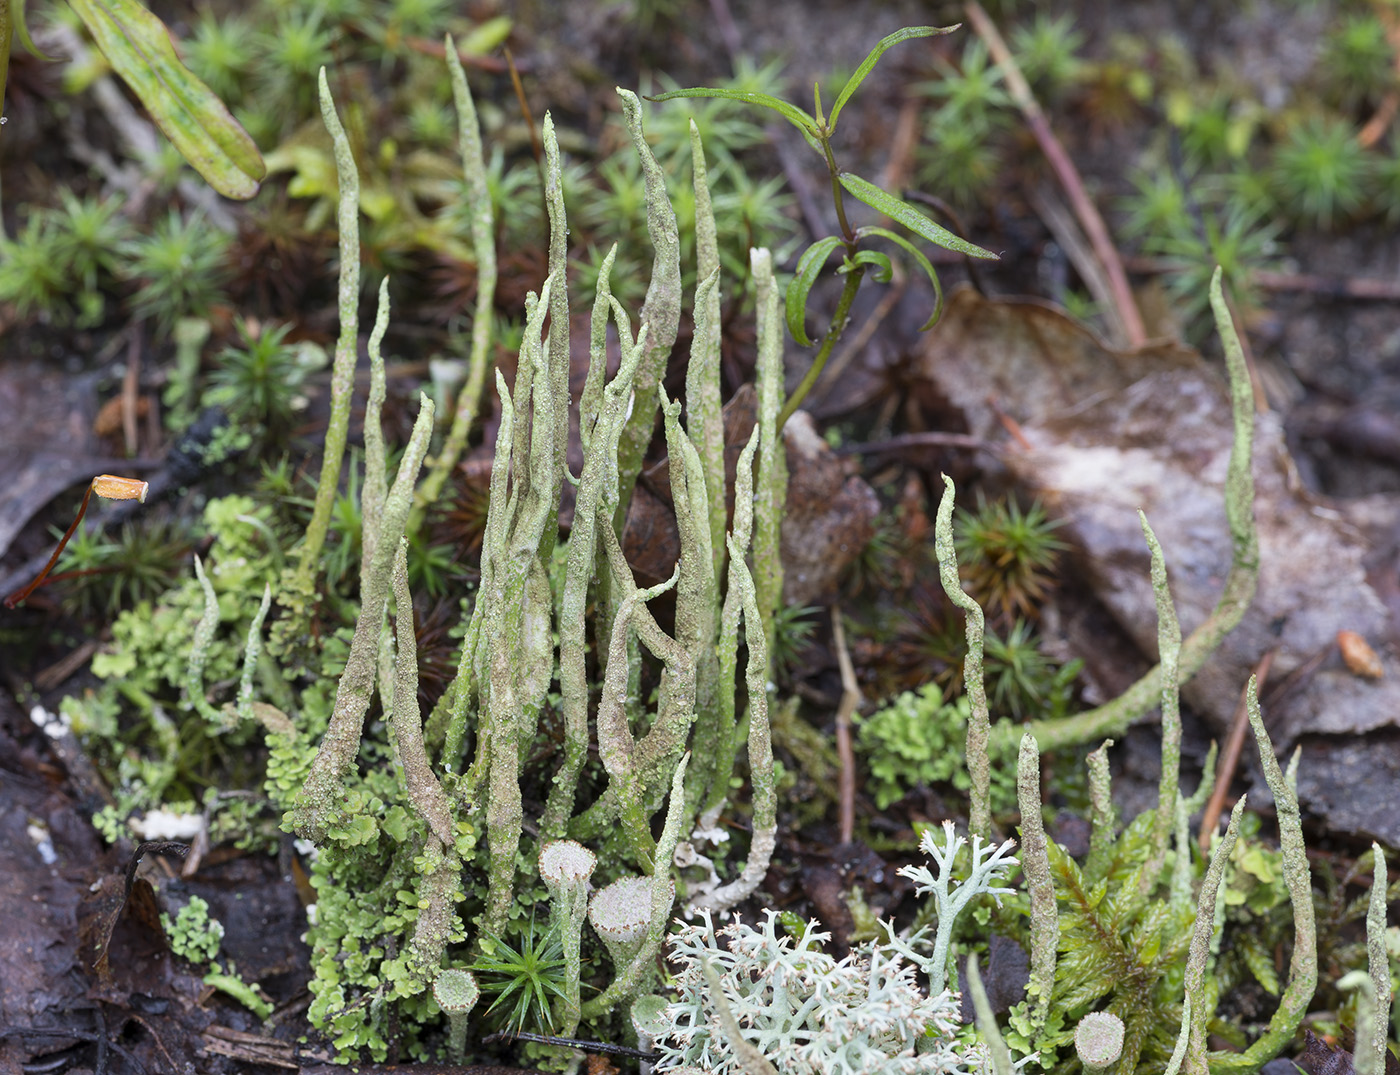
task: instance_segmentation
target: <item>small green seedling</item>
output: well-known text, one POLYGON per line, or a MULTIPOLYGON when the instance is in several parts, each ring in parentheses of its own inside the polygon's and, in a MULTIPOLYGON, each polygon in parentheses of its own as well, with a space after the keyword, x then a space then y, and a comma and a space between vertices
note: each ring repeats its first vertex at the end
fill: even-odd
POLYGON ((99 497, 116 500, 133 500, 144 503, 149 490, 149 483, 138 479, 109 475, 100 475, 94 478, 85 492, 78 513, 61 539, 48 562, 31 583, 7 597, 4 602, 6 607, 12 609, 27 599, 46 579, 85 515, 91 495, 95 492, 99 497))
POLYGON ((827 165, 834 204, 841 234, 818 239, 801 256, 786 297, 786 321, 792 337, 802 346, 811 346, 805 324, 807 297, 830 256, 840 247, 844 258, 838 273, 846 276, 845 285, 816 356, 798 388, 791 394, 778 419, 779 429, 801 404, 821 375, 831 351, 847 325, 851 308, 865 274, 873 266, 877 279, 888 283, 893 273, 889 255, 862 246, 870 239, 884 239, 902 248, 924 271, 935 289, 935 309, 923 328, 930 328, 941 316, 943 301, 941 286, 930 261, 909 239, 885 227, 873 225, 852 228, 847 219, 844 194, 849 194, 928 242, 972 257, 997 260, 999 256, 952 234, 905 201, 861 177, 838 167, 831 143, 841 111, 887 49, 905 40, 951 33, 958 25, 945 27, 909 27, 882 38, 840 90, 829 115, 823 113, 820 86, 814 86, 814 109, 812 114, 769 94, 713 87, 678 89, 647 98, 655 103, 680 98, 713 97, 736 100, 773 109, 795 126, 827 165))

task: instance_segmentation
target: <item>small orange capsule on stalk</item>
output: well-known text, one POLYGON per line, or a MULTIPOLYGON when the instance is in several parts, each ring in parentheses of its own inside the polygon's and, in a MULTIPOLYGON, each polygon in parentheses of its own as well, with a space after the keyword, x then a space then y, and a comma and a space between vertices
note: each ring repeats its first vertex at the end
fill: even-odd
POLYGON ((5 606, 12 609, 25 600, 43 583, 57 562, 63 550, 85 515, 91 495, 95 492, 99 497, 116 500, 134 500, 144 504, 149 490, 149 483, 143 480, 113 475, 99 475, 94 478, 85 492, 79 511, 60 541, 44 568, 31 583, 7 597, 4 602, 5 606))
POLYGON ((99 475, 93 479, 91 486, 92 491, 102 498, 117 500, 134 500, 144 504, 149 490, 149 482, 137 479, 112 475, 99 475))

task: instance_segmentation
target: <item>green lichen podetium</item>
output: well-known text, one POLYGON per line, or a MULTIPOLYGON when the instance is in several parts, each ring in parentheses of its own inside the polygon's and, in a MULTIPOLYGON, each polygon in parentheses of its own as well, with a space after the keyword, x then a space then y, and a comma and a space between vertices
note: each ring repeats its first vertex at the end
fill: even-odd
POLYGON ((339 187, 338 211, 339 259, 338 303, 340 326, 332 369, 330 412, 312 516, 294 566, 285 573, 277 600, 287 613, 274 626, 273 647, 280 652, 301 652, 307 645, 308 626, 316 598, 315 578, 328 529, 348 437, 349 417, 357 353, 360 268, 359 229, 359 177, 350 143, 335 109, 323 67, 319 75, 319 96, 323 120, 333 141, 339 187))
MULTIPOLYGON (((1181 642, 1177 664, 1177 682, 1185 684, 1198 671, 1223 640, 1237 626, 1253 600, 1259 573, 1259 548, 1254 516, 1254 488, 1251 468, 1254 421, 1253 390, 1239 337, 1223 293, 1221 269, 1217 266, 1210 285, 1210 302, 1224 350, 1233 422, 1233 436, 1224 489, 1224 506, 1232 547, 1232 560, 1220 597, 1210 615, 1181 642)), ((1116 698, 1096 708, 1065 719, 1033 722, 1028 726, 1045 752, 1121 734, 1149 711, 1162 695, 1164 668, 1158 664, 1116 698)), ((993 733, 999 740, 1010 740, 1016 729, 1008 726, 993 733)))

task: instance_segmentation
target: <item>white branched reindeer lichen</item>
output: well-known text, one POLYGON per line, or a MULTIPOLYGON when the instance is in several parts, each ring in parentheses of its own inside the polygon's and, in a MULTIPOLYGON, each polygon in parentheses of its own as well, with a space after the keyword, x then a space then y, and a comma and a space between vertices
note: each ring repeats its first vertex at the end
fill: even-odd
POLYGON ((1016 865, 1010 840, 992 849, 974 838, 972 872, 960 883, 954 878, 954 860, 965 841, 945 822, 942 845, 931 830, 924 834, 922 847, 938 867, 936 876, 924 866, 901 869, 938 903, 939 923, 930 955, 922 932, 901 940, 890 925, 888 943, 864 945, 838 961, 820 947, 830 937, 807 922, 800 937, 778 936, 778 916, 770 910, 757 930, 739 920, 717 931, 708 912, 673 936, 669 956, 679 970, 673 983, 680 995, 652 1021, 653 1036, 662 1059, 658 1070, 723 1075, 733 1071, 778 1071, 788 1075, 914 1075, 979 1071, 986 1061, 985 1048, 959 1040, 959 995, 945 988, 948 947, 956 917, 976 896, 1010 894, 1013 890, 996 884, 1016 865), (920 974, 927 976, 927 991, 920 985, 920 974))

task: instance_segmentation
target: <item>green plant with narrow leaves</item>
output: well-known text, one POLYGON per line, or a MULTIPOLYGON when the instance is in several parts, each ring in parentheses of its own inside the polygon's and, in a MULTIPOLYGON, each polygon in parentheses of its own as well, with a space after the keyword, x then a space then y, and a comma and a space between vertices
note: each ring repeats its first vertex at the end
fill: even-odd
POLYGON ((126 275, 138 284, 130 304, 136 317, 152 319, 167 332, 182 317, 206 315, 213 304, 224 298, 223 286, 229 274, 224 259, 231 239, 199 214, 183 215, 174 208, 147 233, 131 240, 126 247, 126 275))
POLYGON ((563 942, 555 929, 537 928, 532 917, 520 931, 518 943, 512 944, 490 933, 483 936, 478 957, 469 969, 475 972, 481 993, 496 995, 487 1010, 488 1015, 500 1009, 502 1025, 510 1031, 532 1030, 546 1034, 554 1027, 551 1006, 566 996, 564 982, 565 957, 563 942))
POLYGON ((0 301, 11 303, 20 317, 40 317, 61 322, 67 318, 66 290, 68 282, 64 277, 58 257, 59 238, 50 221, 42 214, 31 214, 13 240, 0 235, 0 301))
POLYGON ((1049 519, 1043 506, 1036 500, 1024 511, 1013 497, 989 501, 979 493, 977 511, 958 511, 955 544, 974 597, 1008 623, 1016 616, 1034 617, 1048 595, 1059 557, 1069 547, 1054 535, 1062 521, 1049 519))
POLYGON ((1345 109, 1354 109, 1370 101, 1376 101, 1395 84, 1394 50, 1388 38, 1385 25, 1374 11, 1349 12, 1329 26, 1324 39, 1319 62, 1327 94, 1345 109))
POLYGON ((287 436, 296 411, 302 403, 300 392, 307 377, 325 364, 325 353, 316 345, 287 343, 290 324, 253 326, 241 320, 237 326, 239 344, 222 349, 210 379, 211 388, 204 398, 207 404, 221 406, 244 431, 256 432, 264 440, 275 443, 287 436))
POLYGON ((736 100, 771 109, 797 128, 826 164, 840 233, 817 240, 801 255, 786 301, 786 322, 793 339, 802 346, 813 345, 806 331, 807 302, 812 288, 832 255, 839 250, 843 257, 838 273, 846 278, 830 322, 804 379, 789 398, 779 418, 779 428, 800 405, 817 382, 836 343, 848 324, 851 307, 867 272, 888 283, 893 269, 888 255, 869 246, 872 239, 887 240, 903 250, 926 274, 935 290, 935 307, 924 328, 932 327, 942 313, 942 290, 932 264, 913 242, 900 233, 878 225, 852 226, 846 212, 846 195, 892 219, 920 239, 977 258, 996 259, 996 255, 952 234, 908 203, 838 165, 832 142, 842 110, 884 53, 899 42, 953 32, 956 27, 909 27, 883 38, 839 90, 828 113, 823 110, 820 87, 815 87, 812 114, 769 93, 710 87, 671 90, 648 99, 655 101, 702 97, 736 100))
POLYGON ((1281 206, 1298 221, 1327 230, 1336 222, 1353 217, 1363 206, 1372 161, 1358 140, 1357 133, 1347 121, 1332 118, 1314 117, 1293 127, 1284 141, 1276 148, 1270 173, 1281 206))

